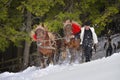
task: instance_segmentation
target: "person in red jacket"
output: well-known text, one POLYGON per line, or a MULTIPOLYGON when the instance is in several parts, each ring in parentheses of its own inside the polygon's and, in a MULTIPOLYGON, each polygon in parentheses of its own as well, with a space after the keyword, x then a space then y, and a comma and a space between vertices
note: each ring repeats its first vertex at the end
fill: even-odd
POLYGON ((32 41, 36 41, 35 42, 37 41, 37 37, 33 29, 30 34, 32 41))
POLYGON ((80 38, 81 26, 76 22, 69 19, 64 22, 64 26, 68 24, 71 24, 72 26, 72 34, 75 36, 73 37, 79 39, 80 38))

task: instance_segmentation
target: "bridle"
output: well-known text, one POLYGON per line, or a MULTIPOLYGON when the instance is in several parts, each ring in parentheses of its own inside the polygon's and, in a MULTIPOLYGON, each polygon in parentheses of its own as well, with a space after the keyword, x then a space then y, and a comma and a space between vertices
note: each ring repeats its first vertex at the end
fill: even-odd
POLYGON ((37 46, 41 48, 49 49, 53 48, 52 49, 54 48, 49 46, 53 46, 52 45, 51 41, 48 35, 48 33, 48 32, 42 29, 38 29, 37 31, 36 29, 37 39, 37 46), (48 45, 45 44, 48 43, 48 45), (48 36, 48 38, 46 37, 48 36))
POLYGON ((35 33, 36 33, 37 37, 37 45, 39 45, 44 42, 46 35, 47 37, 47 32, 40 28, 38 28, 35 33))
POLYGON ((46 36, 46 32, 42 29, 38 28, 35 33, 36 33, 37 37, 37 39, 39 39, 44 40, 46 36))

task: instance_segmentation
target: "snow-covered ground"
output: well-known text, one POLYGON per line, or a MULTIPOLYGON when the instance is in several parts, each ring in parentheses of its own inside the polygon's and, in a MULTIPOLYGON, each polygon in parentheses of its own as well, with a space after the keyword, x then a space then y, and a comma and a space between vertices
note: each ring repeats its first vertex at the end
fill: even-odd
MULTIPOLYGON (((105 55, 105 50, 103 50, 103 46, 105 41, 105 38, 99 38, 103 40, 99 40, 99 44, 97 45, 99 45, 97 49, 97 53, 95 55, 94 53, 93 60, 90 62, 79 64, 76 63, 72 64, 71 64, 53 65, 55 66, 51 65, 44 69, 40 69, 39 67, 34 67, 36 66, 29 67, 25 70, 17 73, 7 72, 1 73, 0 76, 0 80, 120 80, 120 50, 119 50, 111 56, 106 58, 104 57, 105 55)), ((114 41, 115 42, 116 42, 120 41, 120 36, 113 38, 114 41)), ((116 35, 112 36, 114 37, 116 35)), ((117 46, 117 43, 116 44, 117 46)))
POLYGON ((29 67, 25 70, 21 72, 15 73, 5 72, 1 74, 0 75, 0 80, 120 80, 120 53, 115 53, 115 54, 107 58, 104 58, 92 61, 87 63, 79 64, 63 65, 57 65, 55 66, 51 65, 48 67, 44 69, 40 69, 39 67, 29 67))

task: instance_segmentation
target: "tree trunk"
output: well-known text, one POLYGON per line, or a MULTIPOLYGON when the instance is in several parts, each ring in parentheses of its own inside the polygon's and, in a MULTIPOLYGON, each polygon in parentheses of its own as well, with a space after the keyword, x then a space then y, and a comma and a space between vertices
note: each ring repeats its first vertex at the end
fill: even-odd
MULTIPOLYGON (((29 57, 30 47, 31 43, 27 41, 25 41, 25 44, 23 56, 24 66, 23 64, 23 69, 27 68, 29 63, 29 57)), ((31 30, 31 25, 32 19, 31 18, 31 14, 28 10, 27 12, 27 16, 26 25, 26 32, 29 34, 31 30)))

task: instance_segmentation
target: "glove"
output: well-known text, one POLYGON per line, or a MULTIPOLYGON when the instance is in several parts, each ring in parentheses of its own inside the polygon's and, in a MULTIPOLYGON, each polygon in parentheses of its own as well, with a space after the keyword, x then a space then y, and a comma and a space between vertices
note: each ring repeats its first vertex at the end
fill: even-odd
POLYGON ((95 45, 93 46, 96 53, 97 46, 98 48, 97 44, 93 44, 95 45))
POLYGON ((83 45, 81 44, 78 46, 82 49, 83 49, 83 45))

